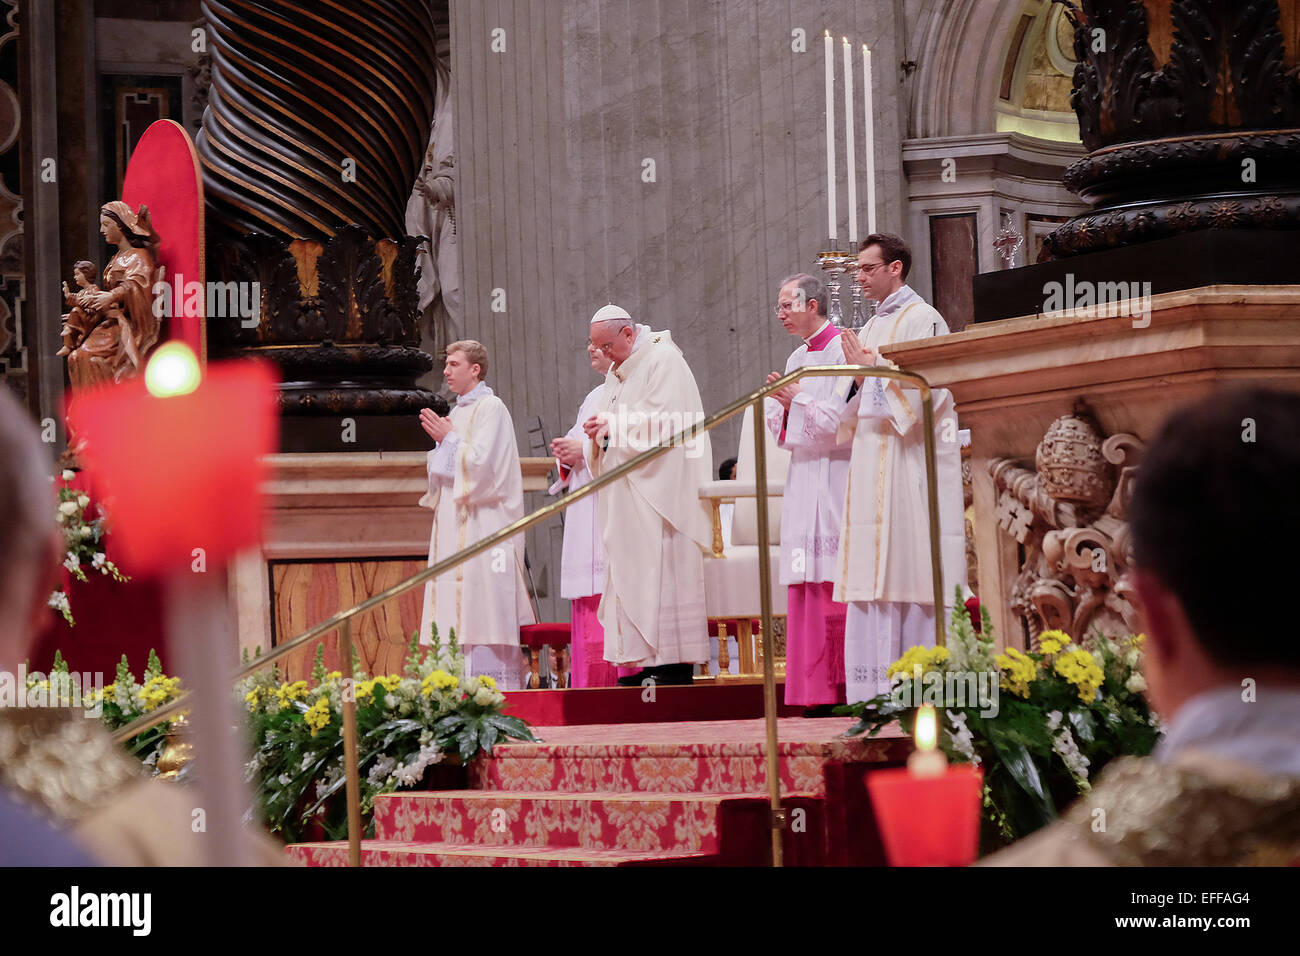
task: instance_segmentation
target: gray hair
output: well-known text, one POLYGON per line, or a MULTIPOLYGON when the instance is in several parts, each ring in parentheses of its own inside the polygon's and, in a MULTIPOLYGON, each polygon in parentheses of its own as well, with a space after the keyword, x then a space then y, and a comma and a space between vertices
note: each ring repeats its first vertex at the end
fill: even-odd
POLYGON ((827 290, 824 281, 819 277, 806 273, 799 273, 785 277, 779 284, 778 291, 791 283, 796 283, 796 294, 802 297, 803 304, 815 300, 816 304, 816 313, 824 318, 827 313, 827 290))
MULTIPOLYGON (((46 570, 43 566, 56 529, 55 500, 50 481, 51 455, 26 411, 7 388, 0 386, 0 503, 0 585, 0 637, 15 637, 21 642, 35 638, 22 631, 31 612, 31 592, 41 574, 46 570)), ((27 654, 26 645, 0 647, 0 657, 27 654)), ((12 660, 0 659, 0 666, 11 666, 12 660)))

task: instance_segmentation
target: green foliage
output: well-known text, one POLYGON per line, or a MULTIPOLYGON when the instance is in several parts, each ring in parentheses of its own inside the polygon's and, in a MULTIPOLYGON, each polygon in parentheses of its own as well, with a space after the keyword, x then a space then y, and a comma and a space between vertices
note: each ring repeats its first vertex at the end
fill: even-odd
MULTIPOLYGON (((363 815, 369 828, 375 798, 384 793, 419 787, 429 767, 445 760, 467 763, 507 739, 535 740, 525 722, 501 712, 505 699, 489 678, 465 677, 463 659, 453 642, 441 650, 436 643, 420 657, 418 642, 412 642, 403 674, 356 680, 352 686, 355 706, 363 815)), ((319 824, 331 840, 346 835, 346 816, 342 712, 344 689, 339 672, 319 675, 324 679, 283 684, 263 672, 242 683, 238 692, 248 714, 252 757, 245 774, 253 785, 255 810, 269 828, 290 842, 301 840, 308 827, 319 824)))
POLYGON ((1043 648, 1015 661, 1012 654, 994 654, 994 634, 986 607, 981 609, 982 633, 976 634, 959 595, 948 630, 946 658, 938 648, 923 653, 908 649, 913 658, 897 676, 892 692, 835 710, 858 719, 845 736, 876 735, 895 724, 910 735, 923 688, 913 686, 918 652, 924 662, 922 680, 973 675, 998 691, 995 707, 958 701, 936 708, 941 731, 938 744, 952 761, 980 764, 984 772, 982 847, 986 853, 1025 836, 1053 820, 1066 805, 1091 788, 1091 782, 1110 760, 1121 755, 1148 756, 1160 736, 1142 691, 1146 686, 1140 675, 1141 636, 1116 641, 1095 631, 1081 648, 1058 630, 1039 635, 1043 648), (1007 679, 1017 665, 1032 673, 1025 695, 1014 692, 1007 679))

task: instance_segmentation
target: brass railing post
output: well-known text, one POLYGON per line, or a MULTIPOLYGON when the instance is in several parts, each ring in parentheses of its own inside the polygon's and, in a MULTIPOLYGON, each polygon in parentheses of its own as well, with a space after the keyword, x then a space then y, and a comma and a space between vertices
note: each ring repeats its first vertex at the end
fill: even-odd
POLYGON ((762 634, 770 641, 763 658, 764 698, 768 788, 770 800, 770 821, 772 845, 772 866, 783 866, 783 841, 785 822, 781 804, 774 655, 771 651, 770 638, 772 631, 769 516, 768 511, 765 417, 761 398, 756 401, 753 415, 757 493, 757 526, 759 541, 759 577, 762 613, 762 634))
POLYGON ((339 644, 342 661, 341 671, 343 675, 341 701, 346 781, 346 795, 348 822, 349 866, 362 867, 361 840, 362 835, 358 757, 358 747, 356 733, 356 713, 353 659, 353 645, 351 637, 351 619, 347 618, 341 624, 339 630, 339 644))

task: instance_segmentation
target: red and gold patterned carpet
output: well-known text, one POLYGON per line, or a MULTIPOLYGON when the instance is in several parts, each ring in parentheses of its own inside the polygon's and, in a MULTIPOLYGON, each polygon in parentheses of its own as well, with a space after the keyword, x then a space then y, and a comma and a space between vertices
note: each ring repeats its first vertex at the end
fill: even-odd
MULTIPOLYGON (((375 808, 376 838, 363 843, 364 865, 411 866, 473 865, 508 866, 766 865, 770 861, 764 721, 760 720, 714 720, 665 723, 611 724, 533 728, 541 742, 503 745, 471 768, 469 791, 402 792, 378 797, 375 808)), ((847 865, 880 862, 880 851, 861 778, 869 767, 901 762, 911 744, 897 733, 870 740, 841 737, 853 720, 785 718, 778 722, 778 760, 787 825, 784 842, 787 865, 847 865)), ((346 866, 346 843, 308 843, 288 847, 288 853, 311 866, 346 866)))

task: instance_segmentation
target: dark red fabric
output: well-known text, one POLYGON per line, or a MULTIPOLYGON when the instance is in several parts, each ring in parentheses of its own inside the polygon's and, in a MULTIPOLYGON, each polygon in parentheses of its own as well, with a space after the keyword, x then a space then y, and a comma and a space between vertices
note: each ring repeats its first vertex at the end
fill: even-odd
MULTIPOLYGON (((556 726, 601 723, 669 722, 687 720, 724 720, 757 718, 763 716, 763 687, 761 683, 724 683, 695 686, 657 686, 653 706, 648 706, 642 696, 644 687, 612 687, 554 690, 530 690, 512 691, 507 694, 507 712, 537 726, 556 726)), ((802 707, 790 707, 780 703, 778 713, 782 717, 799 717, 802 713, 802 707)), ((778 701, 782 700, 782 681, 777 681, 778 701)))
MULTIPOLYGON (((156 650, 166 671, 168 660, 165 645, 163 591, 160 581, 135 574, 129 564, 124 563, 115 537, 110 531, 104 542, 107 555, 131 581, 119 582, 86 567, 87 582, 81 583, 65 568, 61 570, 63 586, 68 595, 76 627, 69 626, 58 611, 49 609, 46 627, 37 635, 30 656, 31 669, 47 672, 58 650, 72 670, 103 672, 106 684, 112 682, 118 661, 124 653, 138 680, 146 665, 149 651, 156 650)), ((67 485, 90 496, 92 503, 85 517, 91 520, 98 517, 101 493, 90 473, 82 470, 67 485)))
POLYGON ((204 231, 202 179, 197 155, 192 141, 182 126, 170 120, 161 120, 149 125, 133 149, 123 182, 122 199, 135 210, 143 203, 148 206, 152 223, 161 240, 158 256, 159 264, 166 268, 166 281, 172 285, 173 317, 164 323, 163 338, 183 340, 206 363, 204 309, 202 305, 186 314, 185 285, 192 282, 204 283, 204 231))
POLYGON ((977 596, 973 596, 965 601, 965 607, 970 617, 974 631, 977 633, 982 633, 982 621, 980 600, 977 596))
POLYGON ((559 646, 569 644, 571 639, 571 625, 566 622, 546 622, 520 626, 520 642, 526 646, 539 648, 545 645, 559 646))

